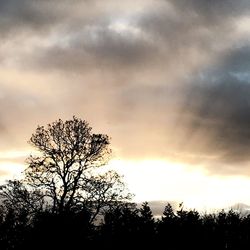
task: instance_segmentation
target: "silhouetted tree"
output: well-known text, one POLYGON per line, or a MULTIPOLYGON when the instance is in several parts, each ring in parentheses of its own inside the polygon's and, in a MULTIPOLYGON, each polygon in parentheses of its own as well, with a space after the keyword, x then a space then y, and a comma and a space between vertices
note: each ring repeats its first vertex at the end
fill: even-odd
POLYGON ((175 249, 175 247, 178 241, 178 222, 177 217, 173 208, 171 204, 169 202, 165 207, 163 212, 163 216, 162 216, 160 221, 158 221, 158 225, 157 229, 158 233, 158 242, 160 245, 163 244, 167 244, 168 248, 171 249, 175 249))
POLYGON ((66 122, 59 120, 45 127, 39 126, 29 141, 39 151, 37 155, 28 157, 28 166, 24 173, 24 179, 18 180, 10 180, 4 185, 0 186, 0 249, 70 249, 93 248, 112 249, 133 247, 138 249, 145 248, 161 248, 170 250, 185 249, 198 250, 202 249, 237 250, 250 249, 250 215, 243 216, 234 210, 225 211, 223 210, 216 214, 209 214, 201 215, 195 210, 186 210, 182 203, 175 210, 169 202, 165 208, 161 219, 155 220, 148 203, 144 202, 140 208, 134 203, 128 202, 129 195, 120 177, 116 172, 106 170, 102 168, 109 160, 111 152, 109 148, 109 138, 105 135, 91 133, 91 129, 86 121, 74 117, 66 122), (98 216, 97 223, 93 223, 98 216))
POLYGON ((3 203, 0 208, 0 218, 1 216, 0 224, 0 249, 22 249, 22 247, 29 232, 31 227, 31 222, 30 217, 25 208, 21 207, 20 208, 16 207, 17 209, 18 210, 11 208, 13 207, 5 207, 3 203))
POLYGON ((142 202, 142 206, 139 210, 141 217, 143 223, 146 224, 152 224, 154 221, 153 214, 151 209, 148 203, 149 202, 144 202, 143 204, 142 202))
POLYGON ((28 215, 32 215, 32 214, 42 210, 45 207, 46 203, 44 200, 43 194, 38 190, 28 190, 26 186, 19 180, 8 180, 7 184, 5 185, 0 186, 0 195, 2 211, 14 211, 16 215, 25 213, 28 215))
POLYGON ((205 249, 216 249, 217 245, 217 240, 218 242, 217 235, 217 222, 216 224, 217 216, 214 214, 207 214, 207 213, 203 215, 202 220, 202 230, 203 236, 201 240, 202 240, 204 246, 206 246, 206 248, 202 247, 205 249))
POLYGON ((15 209, 16 206, 24 207, 31 211, 45 208, 56 214, 66 213, 70 211, 91 210, 92 217, 90 219, 90 224, 102 210, 123 200, 129 199, 129 195, 119 175, 114 171, 105 171, 100 168, 108 163, 111 154, 109 138, 107 135, 91 133, 91 128, 87 122, 73 116, 73 119, 65 121, 59 120, 50 124, 46 127, 39 125, 29 142, 33 146, 39 151, 35 156, 31 155, 27 160, 28 166, 24 172, 25 176, 23 181, 10 181, 5 185, 2 186, 0 195, 4 198, 5 204, 15 209))
POLYGON ((83 246, 86 248, 86 246, 90 241, 91 234, 94 233, 94 226, 88 223, 91 215, 87 210, 83 210, 75 212, 70 211, 66 213, 57 214, 49 212, 43 212, 37 213, 33 219, 33 227, 30 233, 27 238, 25 248, 32 249, 36 249, 37 242, 39 242, 39 249, 77 249, 83 246))
POLYGON ((184 209, 182 202, 179 207, 179 209, 176 213, 178 217, 178 232, 182 237, 182 241, 179 241, 179 244, 178 244, 180 248, 184 248, 187 244, 188 245, 192 246, 192 249, 200 249, 205 247, 201 245, 202 234, 201 229, 201 225, 202 225, 200 216, 197 210, 188 210, 184 209))
POLYGON ((106 212, 104 218, 104 223, 101 229, 102 241, 107 249, 117 249, 120 243, 125 248, 131 246, 135 246, 138 241, 138 237, 140 233, 140 222, 139 211, 134 203, 120 203, 120 205, 111 210, 106 212))
POLYGON ((156 243, 154 241, 155 239, 155 222, 153 214, 148 202, 144 202, 139 210, 140 222, 139 226, 140 228, 139 232, 140 232, 139 238, 141 242, 141 245, 145 245, 143 246, 147 247, 156 243))

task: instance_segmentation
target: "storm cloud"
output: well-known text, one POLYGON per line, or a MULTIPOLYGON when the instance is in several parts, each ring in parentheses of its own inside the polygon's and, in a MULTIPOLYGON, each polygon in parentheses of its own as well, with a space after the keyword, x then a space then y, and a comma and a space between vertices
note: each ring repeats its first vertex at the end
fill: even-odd
POLYGON ((233 1, 219 1, 205 0, 199 1, 143 0, 121 2, 113 1, 67 1, 51 1, 11 0, 0 2, 0 76, 0 122, 1 148, 23 148, 36 125, 50 122, 58 118, 68 118, 75 114, 89 121, 94 129, 110 135, 116 157, 128 159, 164 158, 206 168, 210 173, 229 174, 233 173, 250 174, 249 162, 250 136, 250 114, 249 110, 250 80, 249 70, 250 48, 249 40, 250 30, 250 4, 247 0, 233 1))

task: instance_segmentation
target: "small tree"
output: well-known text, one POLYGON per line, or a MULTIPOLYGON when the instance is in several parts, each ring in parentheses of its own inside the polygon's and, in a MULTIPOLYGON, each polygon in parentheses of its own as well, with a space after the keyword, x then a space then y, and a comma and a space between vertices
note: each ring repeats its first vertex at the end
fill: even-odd
POLYGON ((141 226, 140 224, 141 229, 140 231, 141 241, 145 243, 145 245, 151 244, 149 243, 152 242, 153 238, 155 235, 155 223, 153 214, 148 202, 144 202, 143 204, 142 202, 142 206, 139 210, 140 214, 140 218, 141 226))
POLYGON ((141 216, 140 216, 143 223, 143 224, 147 225, 150 224, 148 225, 154 224, 154 219, 152 211, 148 203, 149 202, 144 202, 143 204, 142 202, 142 207, 139 209, 140 213, 141 216))
MULTIPOLYGON (((125 191, 124 185, 119 175, 113 171, 100 172, 100 167, 104 166, 110 160, 111 151, 109 147, 110 141, 107 135, 91 133, 91 128, 87 122, 73 116, 73 120, 62 121, 61 119, 48 125, 47 127, 39 126, 31 137, 29 143, 37 149, 39 153, 35 156, 31 155, 27 160, 28 166, 25 171, 25 177, 22 183, 29 192, 35 192, 41 194, 41 198, 47 203, 53 213, 60 213, 76 211, 84 209, 92 210, 92 216, 91 222, 103 208, 113 203, 128 199, 129 195, 125 191)), ((7 190, 8 184, 2 190, 7 190)), ((5 197, 8 197, 6 192, 5 197)))
POLYGON ((9 180, 6 185, 4 185, 0 186, 0 197, 2 201, 2 204, 0 205, 3 214, 10 212, 8 211, 12 211, 14 212, 16 216, 18 216, 26 214, 27 216, 35 212, 43 210, 44 207, 45 209, 45 203, 43 198, 43 194, 37 190, 30 190, 30 192, 24 184, 19 180, 9 180))

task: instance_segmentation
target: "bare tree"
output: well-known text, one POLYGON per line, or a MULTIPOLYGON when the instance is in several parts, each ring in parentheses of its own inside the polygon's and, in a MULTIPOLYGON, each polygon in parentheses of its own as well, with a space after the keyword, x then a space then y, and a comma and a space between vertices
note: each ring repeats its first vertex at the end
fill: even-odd
POLYGON ((0 186, 0 191, 1 205, 2 211, 6 211, 7 214, 9 210, 10 211, 12 211, 17 215, 24 214, 28 215, 27 216, 42 210, 46 207, 46 203, 44 199, 43 194, 37 190, 28 190, 26 186, 19 180, 9 180, 6 185, 4 185, 0 186))
MULTIPOLYGON (((28 166, 25 171, 25 177, 21 185, 22 194, 27 193, 26 198, 28 197, 29 192, 37 192, 34 194, 40 194, 41 199, 51 206, 50 208, 53 213, 61 213, 69 211, 74 211, 85 208, 92 212, 91 223, 103 208, 115 203, 128 199, 129 195, 126 191, 124 184, 121 180, 120 176, 114 171, 103 171, 101 167, 108 163, 111 154, 109 137, 107 135, 91 133, 91 128, 87 122, 73 116, 72 120, 63 121, 60 119, 48 125, 47 127, 39 126, 31 137, 29 143, 39 151, 35 156, 31 155, 27 160, 28 166)), ((21 200, 23 198, 17 193, 13 194, 13 182, 1 187, 5 192, 5 197, 15 197, 16 194, 21 200)))

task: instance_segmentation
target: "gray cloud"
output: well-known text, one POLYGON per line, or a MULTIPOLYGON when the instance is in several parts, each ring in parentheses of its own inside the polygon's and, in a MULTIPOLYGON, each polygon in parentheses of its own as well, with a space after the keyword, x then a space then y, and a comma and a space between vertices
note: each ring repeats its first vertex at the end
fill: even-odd
POLYGON ((54 25, 59 24, 63 20, 67 19, 67 17, 72 10, 72 6, 76 8, 79 7, 79 3, 83 2, 84 3, 88 1, 81 1, 79 2, 75 0, 71 1, 65 0, 60 1, 56 0, 49 1, 47 0, 38 0, 34 1, 30 0, 24 0, 20 1, 16 0, 2 0, 0 4, 0 30, 1 34, 12 34, 25 31, 26 30, 32 30, 36 32, 41 32, 44 28, 44 30, 48 31, 53 28, 55 28, 54 25))
POLYGON ((86 30, 76 31, 80 33, 74 33, 67 36, 71 37, 64 43, 54 44, 48 48, 42 49, 35 59, 35 63, 40 67, 47 69, 66 70, 78 72, 84 72, 94 67, 105 68, 111 68, 123 66, 129 67, 138 66, 143 63, 148 64, 150 57, 155 58, 155 56, 159 55, 158 49, 148 41, 139 35, 129 33, 132 31, 127 30, 128 34, 121 34, 117 31, 112 30, 107 26, 101 26, 86 28, 86 30))
POLYGON ((8 69, 10 73, 0 82, 0 115, 2 127, 7 129, 0 133, 2 137, 1 147, 8 145, 24 145, 37 124, 45 124, 59 117, 68 118, 75 114, 88 120, 101 132, 108 133, 113 139, 114 148, 118 149, 118 156, 126 158, 164 158, 196 164, 201 163, 214 173, 250 172, 244 166, 249 162, 248 149, 250 145, 249 119, 249 62, 250 52, 247 39, 248 35, 240 33, 236 25, 238 19, 249 15, 249 1, 181 1, 136 1, 125 3, 94 1, 18 1, 11 0, 0 2, 0 32, 3 36, 0 48, 0 64, 3 72, 8 69), (13 77, 12 70, 17 73, 13 77), (235 166, 241 162, 240 168, 235 166), (220 170, 216 169, 220 164, 220 170))
POLYGON ((176 8, 180 9, 185 13, 195 13, 197 17, 198 16, 202 17, 205 22, 211 24, 215 23, 215 24, 220 20, 225 18, 233 18, 243 14, 249 14, 249 2, 246 0, 232 1, 234 0, 218 0, 220 1, 212 0, 203 0, 199 1, 193 0, 187 1, 183 0, 179 0, 175 1, 171 0, 172 1, 165 1, 167 2, 171 2, 176 8))
POLYGON ((119 108, 124 112, 112 113, 118 115, 116 122, 123 123, 128 117, 133 125, 125 136, 119 135, 121 141, 125 141, 128 146, 131 141, 130 148, 126 148, 124 153, 136 158, 136 154, 146 155, 150 157, 159 156, 164 157, 169 157, 173 160, 181 160, 192 163, 198 164, 203 163, 213 173, 238 173, 236 174, 248 173, 250 142, 250 103, 249 99, 250 93, 250 82, 247 63, 249 58, 248 51, 248 47, 231 49, 229 54, 226 55, 223 62, 216 63, 209 67, 195 74, 180 85, 163 84, 156 86, 153 85, 141 88, 141 86, 131 87, 124 90, 119 94, 120 104, 119 108))
POLYGON ((234 21, 239 17, 247 15, 249 9, 248 2, 240 1, 238 5, 231 1, 226 2, 206 1, 188 1, 158 1, 138 11, 133 11, 129 14, 120 9, 127 4, 115 4, 110 0, 110 9, 106 8, 102 12, 99 5, 85 3, 71 6, 72 13, 65 11, 69 8, 67 4, 61 4, 65 13, 60 15, 56 8, 50 8, 59 21, 48 24, 44 23, 44 27, 51 27, 50 33, 47 33, 47 42, 43 42, 32 45, 28 53, 21 52, 21 57, 26 57, 26 62, 22 62, 22 66, 35 67, 40 70, 68 71, 70 73, 84 74, 88 71, 94 69, 109 71, 113 69, 124 72, 124 74, 141 75, 141 71, 148 73, 157 67, 159 75, 166 73, 177 76, 186 74, 202 65, 206 61, 224 52, 236 40, 237 32, 234 21), (82 9, 82 15, 78 14, 71 15, 78 8, 82 9), (86 13, 86 6, 90 11, 91 15, 86 13))
MULTIPOLYGON (((199 132, 199 136, 195 138, 193 144, 199 149, 201 143, 207 136, 210 140, 204 146, 204 154, 217 156, 216 160, 221 161, 234 162, 238 163, 244 161, 249 161, 250 137, 249 127, 250 123, 250 104, 249 100, 250 88, 249 82, 244 81, 240 81, 236 78, 230 75, 226 77, 222 77, 219 75, 217 80, 212 83, 206 78, 207 83, 194 84, 189 88, 187 98, 188 98, 185 104, 185 112, 189 114, 189 118, 185 126, 189 127, 189 131, 186 138, 192 145, 192 138, 199 132)), ((191 146, 191 150, 195 151, 191 146)))
MULTIPOLYGON (((64 70, 84 73, 94 67, 106 70, 115 67, 117 71, 121 65, 123 72, 135 66, 139 69, 147 67, 164 67, 163 71, 170 70, 175 66, 185 70, 187 64, 192 65, 198 63, 210 54, 215 54, 227 40, 231 41, 234 33, 233 19, 248 12, 247 3, 243 1, 236 5, 233 1, 219 1, 219 3, 215 1, 188 1, 160 1, 154 2, 146 1, 140 11, 133 9, 130 14, 123 10, 128 4, 118 4, 113 1, 109 1, 105 9, 101 2, 77 1, 72 2, 68 1, 34 1, 24 0, 23 2, 12 0, 3 2, 0 7, 3 13, 3 25, 9 30, 33 30, 24 37, 20 37, 28 42, 35 35, 40 37, 40 43, 32 40, 28 50, 14 51, 16 57, 27 58, 21 65, 27 67, 36 66, 40 69, 59 70, 64 70)), ((20 65, 20 58, 16 61, 20 65)))
POLYGON ((48 2, 44 4, 42 1, 30 1, 26 0, 20 1, 12 0, 8 1, 6 0, 0 2, 1 23, 0 28, 2 34, 12 34, 19 31, 19 29, 23 30, 23 28, 39 29, 48 25, 55 19, 55 15, 53 15, 50 8, 48 8, 48 2))

